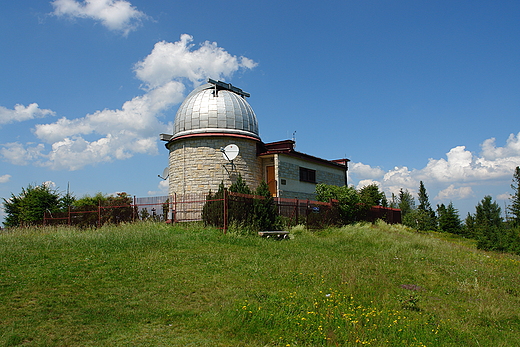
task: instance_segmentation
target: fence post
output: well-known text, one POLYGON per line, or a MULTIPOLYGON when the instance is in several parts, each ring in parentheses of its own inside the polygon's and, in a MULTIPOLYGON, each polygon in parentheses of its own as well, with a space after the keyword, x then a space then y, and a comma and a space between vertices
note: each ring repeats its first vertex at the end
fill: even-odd
POLYGON ((101 227, 101 201, 99 201, 98 204, 98 227, 101 227))
POLYGON ((225 235, 227 232, 227 226, 228 208, 228 196, 227 189, 224 189, 224 193, 223 195, 224 199, 223 206, 224 209, 223 214, 224 212, 223 219, 223 230, 225 235))
POLYGON ((136 197, 134 194, 133 199, 132 214, 132 221, 135 222, 135 219, 136 215, 135 217, 136 201, 136 197))
POLYGON ((305 215, 307 229, 309 229, 309 201, 307 198, 305 208, 306 213, 306 217, 305 215))
POLYGON ((172 214, 173 219, 174 223, 177 223, 177 193, 175 192, 173 196, 172 214))
POLYGON ((298 225, 299 223, 299 200, 298 198, 294 199, 296 200, 296 206, 295 204, 296 212, 296 218, 295 225, 298 225))

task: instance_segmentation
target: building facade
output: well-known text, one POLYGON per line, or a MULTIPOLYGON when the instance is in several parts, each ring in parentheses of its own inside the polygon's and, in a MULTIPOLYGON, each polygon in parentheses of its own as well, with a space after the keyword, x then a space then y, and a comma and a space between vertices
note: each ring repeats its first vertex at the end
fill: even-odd
POLYGON ((294 141, 288 140, 264 144, 260 139, 256 115, 246 99, 250 95, 238 88, 226 83, 209 79, 207 83, 197 88, 189 94, 179 108, 175 118, 173 135, 161 134, 161 140, 166 141, 166 147, 169 151, 169 195, 216 192, 221 182, 228 188, 240 174, 247 185, 254 190, 263 180, 268 184, 271 194, 276 197, 282 197, 306 199, 315 199, 315 184, 322 183, 342 186, 347 184, 348 159, 343 159, 330 161, 295 151, 294 141), (227 149, 234 149, 233 153, 227 153, 227 149))

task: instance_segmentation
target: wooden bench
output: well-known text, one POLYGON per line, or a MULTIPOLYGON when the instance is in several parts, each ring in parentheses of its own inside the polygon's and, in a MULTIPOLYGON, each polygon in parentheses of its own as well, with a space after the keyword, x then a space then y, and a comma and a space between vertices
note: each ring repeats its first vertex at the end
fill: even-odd
POLYGON ((269 238, 285 239, 288 239, 289 237, 289 232, 287 231, 261 231, 257 233, 262 237, 269 238))

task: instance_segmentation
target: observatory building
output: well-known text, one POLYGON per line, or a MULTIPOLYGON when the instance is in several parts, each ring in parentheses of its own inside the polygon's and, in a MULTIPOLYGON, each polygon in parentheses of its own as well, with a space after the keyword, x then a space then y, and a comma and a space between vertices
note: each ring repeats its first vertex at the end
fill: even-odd
POLYGON ((295 151, 293 140, 287 140, 264 144, 260 138, 257 118, 252 108, 245 99, 251 95, 227 83, 210 79, 207 83, 193 90, 186 98, 179 108, 175 117, 173 134, 160 134, 161 140, 166 141, 166 147, 169 151, 169 161, 168 174, 170 195, 216 192, 221 181, 228 188, 240 174, 247 185, 253 190, 264 180, 269 186, 269 190, 274 197, 309 199, 315 199, 315 185, 321 183, 343 186, 347 184, 348 158, 330 161, 295 151))

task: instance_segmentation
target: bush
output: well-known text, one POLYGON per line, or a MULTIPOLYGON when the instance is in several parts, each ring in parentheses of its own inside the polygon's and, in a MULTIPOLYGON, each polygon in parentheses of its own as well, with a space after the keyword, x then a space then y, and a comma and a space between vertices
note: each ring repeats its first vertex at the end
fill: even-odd
POLYGON ((28 226, 40 224, 43 222, 44 213, 56 214, 60 212, 60 205, 61 199, 59 193, 46 184, 35 186, 30 185, 26 188, 22 188, 22 192, 17 196, 11 193, 11 198, 7 199, 4 198, 4 207, 6 214, 4 225, 8 227, 28 226))

